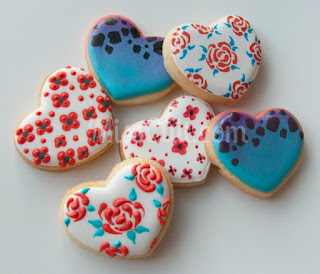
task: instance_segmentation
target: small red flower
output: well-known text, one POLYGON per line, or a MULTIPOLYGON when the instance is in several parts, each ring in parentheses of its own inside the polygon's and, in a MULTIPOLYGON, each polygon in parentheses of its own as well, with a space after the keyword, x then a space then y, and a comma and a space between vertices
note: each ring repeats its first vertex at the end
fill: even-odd
POLYGON ((176 137, 173 141, 173 143, 172 152, 181 154, 182 155, 186 154, 187 150, 186 149, 188 146, 188 142, 184 140, 185 141, 180 141, 180 139, 176 137))
POLYGON ((133 136, 131 140, 132 145, 133 144, 137 144, 138 147, 142 147, 143 146, 143 142, 146 138, 146 134, 144 132, 138 133, 140 132, 136 131, 133 134, 133 136))
POLYGON ((171 106, 177 108, 179 102, 176 100, 173 101, 175 102, 172 102, 171 106))
POLYGON ((170 199, 166 199, 162 204, 160 208, 158 210, 157 217, 161 225, 164 225, 166 223, 165 219, 167 215, 168 209, 171 202, 170 199))
POLYGON ((190 125, 187 131, 187 132, 191 134, 191 136, 194 136, 195 134, 196 129, 191 125, 190 125))
POLYGON ((53 131, 53 127, 51 125, 51 121, 48 119, 44 119, 43 121, 39 120, 36 121, 35 124, 38 128, 37 129, 37 134, 39 135, 43 135, 45 132, 50 133, 53 131))
POLYGON ((177 119, 171 118, 169 118, 168 121, 168 127, 172 127, 170 126, 175 127, 176 127, 177 123, 177 119))
POLYGON ((67 142, 66 141, 66 137, 64 135, 60 135, 62 136, 57 137, 54 139, 55 147, 57 148, 66 146, 67 142))
POLYGON ((142 125, 143 126, 147 126, 147 127, 151 125, 151 123, 152 122, 145 120, 142 125))
POLYGON ((70 103, 69 99, 68 101, 69 95, 67 92, 63 92, 59 95, 60 94, 53 94, 51 98, 53 102, 52 102, 54 107, 58 108, 61 107, 65 107, 63 108, 69 107, 70 103))
POLYGON ((155 141, 153 142, 159 143, 161 138, 161 135, 154 134, 153 139, 152 137, 152 141, 155 141))
POLYGON ((139 157, 138 156, 131 152, 130 155, 131 158, 135 157, 139 157))
POLYGON ((39 165, 43 162, 44 163, 48 163, 50 160, 50 155, 48 154, 48 150, 49 151, 47 147, 43 147, 40 149, 34 149, 32 153, 33 158, 34 157, 33 161, 35 165, 39 165))
POLYGON ((35 139, 35 135, 32 133, 33 129, 32 125, 30 124, 26 124, 22 130, 22 128, 18 128, 16 131, 17 139, 18 144, 24 144, 27 140, 27 142, 31 142, 35 139))
POLYGON ((186 31, 180 29, 182 28, 177 28, 175 32, 172 35, 171 43, 172 47, 172 52, 174 55, 179 53, 181 50, 185 49, 190 42, 191 38, 189 33, 186 31))
POLYGON ((250 51, 253 55, 254 59, 257 61, 257 65, 260 65, 261 63, 261 58, 262 54, 261 53, 260 40, 257 42, 253 42, 250 47, 250 51))
POLYGON ((60 86, 64 86, 68 85, 68 80, 66 78, 66 73, 62 71, 60 71, 55 75, 50 77, 49 79, 50 85, 50 89, 55 90, 59 89, 60 86))
POLYGON ((243 96, 245 94, 249 87, 248 83, 244 83, 239 80, 238 80, 234 82, 232 86, 231 98, 236 100, 243 96))
POLYGON ((194 170, 190 169, 189 170, 185 168, 183 170, 183 175, 182 173, 181 178, 186 178, 187 176, 188 179, 192 179, 192 175, 191 175, 193 171, 194 170))
POLYGON ((107 119, 103 119, 102 121, 103 129, 106 131, 113 130, 113 123, 112 119, 108 118, 107 119))
POLYGON ((201 89, 206 90, 208 86, 207 83, 207 82, 200 74, 196 74, 188 73, 187 76, 188 79, 194 84, 200 87, 201 89))
POLYGON ((158 162, 161 166, 165 166, 165 161, 163 160, 158 160, 154 157, 151 157, 151 160, 158 162))
POLYGON ((67 165, 72 166, 75 164, 75 161, 73 157, 75 156, 75 153, 73 149, 68 149, 66 152, 62 151, 61 151, 57 154, 57 158, 59 161, 59 166, 62 167, 66 167, 67 165))
POLYGON ((98 116, 95 111, 95 108, 92 106, 91 105, 88 109, 84 109, 82 112, 84 121, 85 120, 96 119, 98 116))
POLYGON ((200 135, 199 137, 199 141, 204 141, 205 137, 206 130, 207 129, 203 130, 201 137, 200 135))
POLYGON ((108 97, 98 96, 96 100, 99 103, 98 108, 100 112, 106 112, 108 109, 111 113, 112 112, 112 108, 110 103, 110 99, 108 97))
POLYGON ((110 246, 109 242, 102 242, 100 246, 100 252, 105 252, 108 256, 113 257, 117 255, 122 255, 123 259, 124 258, 128 255, 129 251, 127 247, 125 245, 121 245, 119 248, 113 247, 115 246, 110 246))
POLYGON ((78 157, 79 160, 84 160, 82 159, 88 158, 89 154, 88 148, 85 146, 81 147, 80 147, 77 149, 78 157))
POLYGON ((96 144, 101 144, 103 141, 103 137, 101 133, 102 133, 101 129, 99 128, 94 128, 96 129, 92 129, 88 130, 86 134, 88 138, 88 143, 90 146, 94 146, 96 144))
POLYGON ((197 107, 193 107, 190 105, 188 105, 185 112, 184 112, 183 116, 186 118, 188 118, 189 116, 190 120, 192 120, 196 119, 196 114, 200 113, 199 112, 199 108, 197 107))
POLYGON ((236 35, 241 36, 249 29, 250 29, 250 24, 249 22, 245 20, 240 16, 234 15, 236 16, 229 16, 227 19, 228 23, 232 26, 233 30, 236 35))
POLYGON ((85 194, 81 193, 76 193, 71 196, 67 199, 66 206, 67 210, 66 215, 70 218, 75 222, 82 220, 85 216, 87 211, 85 206, 88 206, 90 201, 89 199, 85 194))
POLYGON ((203 164, 203 160, 207 159, 206 158, 205 156, 200 153, 198 153, 197 161, 198 161, 202 164, 203 164))
POLYGON ((67 115, 61 115, 60 118, 60 122, 64 124, 62 124, 62 129, 65 131, 70 131, 72 128, 75 129, 79 128, 80 124, 81 123, 77 120, 78 118, 78 117, 77 113, 73 112, 71 112, 67 115))
POLYGON ((83 90, 87 90, 89 88, 95 88, 96 86, 96 82, 94 80, 93 76, 89 75, 91 74, 88 74, 84 75, 79 75, 77 78, 77 80, 80 84, 80 89, 83 90))
POLYGON ((211 120, 213 118, 213 114, 209 112, 207 112, 206 120, 207 118, 207 120, 211 120))
POLYGON ((178 170, 170 165, 168 171, 173 177, 177 171, 178 170))

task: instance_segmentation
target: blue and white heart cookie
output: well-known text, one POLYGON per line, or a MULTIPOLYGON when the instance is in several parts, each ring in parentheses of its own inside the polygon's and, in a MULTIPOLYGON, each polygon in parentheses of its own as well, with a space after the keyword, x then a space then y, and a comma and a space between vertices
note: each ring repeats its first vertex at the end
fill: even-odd
POLYGON ((86 51, 86 58, 90 72, 98 79, 107 92, 110 98, 115 104, 122 105, 131 105, 140 104, 156 100, 170 92, 176 85, 167 72, 164 66, 162 51, 162 47, 164 38, 156 36, 150 37, 144 36, 137 26, 133 22, 126 18, 118 15, 109 15, 100 19, 93 25, 88 34, 85 47, 86 51))
POLYGON ((220 168, 220 173, 236 186, 245 192, 251 195, 262 198, 266 198, 270 196, 279 189, 292 174, 300 162, 303 150, 304 136, 302 128, 298 121, 291 113, 286 110, 277 108, 273 108, 261 112, 254 117, 246 113, 238 111, 226 111, 214 117, 210 122, 207 128, 205 145, 208 156, 212 163, 220 168))

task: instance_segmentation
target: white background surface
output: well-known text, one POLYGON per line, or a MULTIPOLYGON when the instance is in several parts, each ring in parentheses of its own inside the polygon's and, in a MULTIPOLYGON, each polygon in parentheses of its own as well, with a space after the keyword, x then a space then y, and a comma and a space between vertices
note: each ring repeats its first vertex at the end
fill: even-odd
MULTIPOLYGON (((0 157, 0 269, 1 273, 218 273, 319 273, 320 237, 320 207, 319 140, 320 134, 319 117, 320 71, 319 0, 292 1, 267 0, 200 1, 158 1, 90 1, 86 0, 68 1, 64 0, 46 1, 1 1, 0 12, 1 43, 0 122, 1 128, 0 157), (69 239, 61 227, 58 216, 60 202, 67 189, 82 182, 105 179, 114 164, 120 161, 117 144, 99 159, 86 165, 64 173, 53 173, 40 171, 29 166, 17 153, 12 142, 13 131, 20 118, 37 106, 38 89, 44 77, 50 72, 66 65, 86 67, 83 48, 86 34, 92 24, 99 18, 108 14, 121 14, 130 18, 148 35, 165 35, 173 27, 182 23, 198 23, 207 25, 218 18, 230 14, 242 15, 253 24, 262 41, 263 61, 259 74, 248 95, 235 108, 254 114, 264 109, 272 107, 283 107, 293 112, 302 124, 305 132, 305 153, 300 168, 282 190, 269 200, 260 200, 246 195, 233 186, 217 172, 216 168, 212 169, 206 184, 197 188, 176 190, 174 215, 165 237, 152 257, 134 260, 116 260, 94 254, 78 246, 69 239)), ((175 91, 157 102, 137 107, 114 108, 114 118, 120 119, 120 133, 126 125, 142 119, 158 117, 164 106, 183 91, 175 91)), ((211 105, 216 113, 223 111, 227 107, 211 105)))

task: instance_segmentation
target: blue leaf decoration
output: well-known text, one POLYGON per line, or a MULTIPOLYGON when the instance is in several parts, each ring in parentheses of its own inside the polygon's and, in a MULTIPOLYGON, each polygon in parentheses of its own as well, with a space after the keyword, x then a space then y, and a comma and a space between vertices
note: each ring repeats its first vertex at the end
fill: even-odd
POLYGON ((256 35, 255 38, 255 42, 259 41, 258 40, 256 35))
POLYGON ((232 51, 235 52, 237 48, 238 49, 239 48, 235 46, 233 48, 232 46, 232 51))
POLYGON ((248 33, 246 33, 248 32, 244 33, 244 36, 247 41, 248 41, 248 33))
POLYGON ((135 177, 135 175, 133 174, 127 174, 129 175, 125 175, 124 178, 129 180, 133 180, 135 177))
POLYGON ((156 191, 162 196, 163 196, 163 186, 161 185, 157 185, 156 187, 156 191))
POLYGON ((249 29, 248 32, 251 33, 252 33, 253 29, 249 29))
POLYGON ((230 36, 229 35, 230 39, 230 46, 233 47, 234 45, 234 41, 232 37, 230 36))
POLYGON ((127 232, 127 236, 133 243, 134 244, 135 244, 136 234, 134 231, 129 231, 127 232))
POLYGON ((216 30, 218 25, 217 23, 214 27, 215 31, 216 30))
POLYGON ((139 235, 140 234, 144 232, 149 232, 151 231, 147 228, 142 226, 138 226, 136 229, 136 231, 139 235))
POLYGON ((255 63, 255 59, 252 59, 252 65, 253 67, 255 63))
POLYGON ((248 57, 252 58, 253 56, 254 55, 248 52, 247 50, 246 52, 248 56, 248 57))
POLYGON ((207 53, 207 48, 201 45, 200 47, 201 47, 204 53, 207 53))
POLYGON ((232 70, 239 69, 241 69, 239 67, 232 65, 231 68, 232 70))
POLYGON ((184 70, 187 71, 191 73, 195 72, 194 71, 194 69, 192 68, 188 68, 184 70))
POLYGON ((212 33, 209 33, 207 37, 208 40, 211 36, 212 38, 212 33))
POLYGON ((230 91, 232 91, 232 86, 230 82, 229 85, 228 91, 232 92, 230 91))
POLYGON ((157 206, 157 208, 161 207, 162 204, 160 204, 162 203, 157 200, 153 199, 153 202, 156 208, 157 206))
POLYGON ((95 209, 92 205, 88 205, 87 208, 88 212, 89 210, 90 212, 95 211, 95 209))
POLYGON ((205 60, 206 56, 205 54, 202 54, 201 58, 197 61, 201 61, 205 60))
POLYGON ((135 201, 137 199, 137 195, 135 190, 133 187, 129 195, 129 199, 132 201, 135 201))
POLYGON ((216 73, 217 74, 219 71, 216 69, 214 69, 213 71, 213 75, 214 77, 216 73))
POLYGON ((248 83, 250 87, 251 83, 252 85, 253 79, 252 81, 248 81, 250 82, 248 83))
POLYGON ((208 89, 206 89, 206 91, 212 94, 213 92, 208 89))
POLYGON ((117 240, 115 241, 114 242, 114 247, 119 248, 121 246, 121 242, 117 240))
POLYGON ((178 59, 182 59, 180 60, 184 59, 187 54, 187 50, 185 48, 183 51, 183 55, 178 59))
POLYGON ((214 32, 218 35, 222 35, 220 32, 216 31, 214 32))
POLYGON ((67 227, 68 227, 68 226, 70 223, 70 218, 69 217, 65 217, 64 222, 67 227))
POLYGON ((245 75, 244 73, 241 79, 241 82, 245 82, 245 75))
POLYGON ((231 28, 231 25, 227 23, 224 24, 229 28, 231 28))
POLYGON ((228 94, 223 95, 223 97, 230 97, 230 93, 226 93, 228 94))
POLYGON ((197 73, 202 70, 202 68, 197 68, 199 69, 196 69, 193 71, 197 73))
POLYGON ((86 194, 88 192, 90 188, 85 188, 80 191, 82 194, 86 194))
POLYGON ((192 46, 188 45, 187 49, 188 47, 188 50, 191 50, 195 48, 195 45, 192 46))
POLYGON ((94 227, 98 229, 99 228, 101 228, 103 224, 101 220, 89 220, 88 222, 94 227))
POLYGON ((181 29, 184 30, 188 28, 190 26, 188 25, 184 25, 186 26, 182 26, 181 29))
POLYGON ((99 236, 103 236, 104 234, 104 230, 102 229, 98 229, 94 235, 92 236, 94 237, 99 236))

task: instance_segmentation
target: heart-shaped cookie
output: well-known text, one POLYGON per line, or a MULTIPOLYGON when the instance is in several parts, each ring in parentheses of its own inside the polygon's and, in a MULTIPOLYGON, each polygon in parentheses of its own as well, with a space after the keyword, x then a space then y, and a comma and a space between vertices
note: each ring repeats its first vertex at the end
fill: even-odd
POLYGON ((118 15, 111 15, 102 18, 97 21, 90 30, 86 40, 86 57, 89 69, 92 74, 99 79, 102 85, 109 94, 111 99, 115 104, 122 105, 134 105, 156 100, 165 95, 176 85, 166 71, 163 62, 162 49, 164 37, 146 37, 133 22, 126 18, 118 15))
POLYGON ((169 177, 164 169, 156 162, 144 159, 136 158, 123 161, 114 168, 106 181, 85 183, 77 186, 68 191, 62 202, 60 216, 68 235, 80 245, 100 254, 125 258, 147 256, 152 253, 163 236, 169 224, 173 209, 173 189, 169 177))
POLYGON ((82 69, 68 66, 50 74, 44 81, 40 89, 39 108, 29 114, 19 122, 14 135, 14 141, 17 149, 20 154, 27 162, 40 169, 55 171, 62 171, 83 164, 96 158, 112 146, 113 142, 113 131, 112 110, 109 99, 97 81, 90 74, 82 69))
POLYGON ((163 51, 165 66, 171 77, 183 88, 187 90, 192 94, 209 101, 214 101, 218 103, 231 103, 235 102, 245 94, 252 83, 259 69, 261 61, 261 54, 260 41, 257 36, 250 23, 241 17, 234 15, 229 15, 215 22, 208 27, 196 24, 189 24, 181 25, 171 30, 165 39, 163 51))
POLYGON ((122 159, 137 157, 147 158, 158 161, 168 172, 171 179, 175 186, 185 187, 198 185, 204 182, 210 169, 210 162, 205 152, 204 142, 205 130, 210 120, 213 116, 213 112, 211 108, 207 103, 200 99, 192 96, 181 96, 170 102, 163 112, 159 119, 146 120, 135 123, 124 131, 121 138, 120 147, 120 154, 122 159))
POLYGON ((214 117, 209 124, 206 133, 206 140, 205 144, 207 153, 212 163, 220 168, 220 172, 235 185, 242 190, 249 194, 257 197, 266 198, 270 196, 280 188, 294 171, 301 159, 303 148, 303 132, 301 126, 298 121, 291 113, 286 110, 277 108, 273 108, 264 111, 253 117, 243 112, 235 111, 226 111, 214 117))

